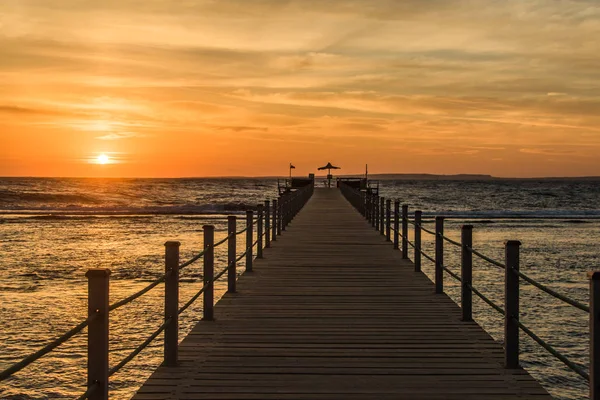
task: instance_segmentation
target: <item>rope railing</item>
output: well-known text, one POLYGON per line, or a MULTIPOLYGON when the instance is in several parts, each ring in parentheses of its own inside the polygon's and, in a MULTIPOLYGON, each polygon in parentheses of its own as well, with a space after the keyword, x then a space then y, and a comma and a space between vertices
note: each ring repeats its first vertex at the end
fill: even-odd
MULTIPOLYGON (((206 272, 207 252, 211 250, 211 269, 213 261, 214 249, 230 240, 235 235, 247 232, 247 246, 246 251, 214 277, 205 283, 201 289, 180 308, 176 308, 171 317, 167 318, 155 331, 116 365, 104 372, 105 376, 97 378, 91 376, 88 369, 88 382, 108 382, 108 378, 118 372, 154 341, 161 333, 165 331, 165 340, 175 318, 185 311, 203 294, 207 294, 207 289, 214 290, 214 283, 229 271, 234 272, 235 263, 245 257, 253 257, 252 249, 259 244, 264 245, 260 240, 273 234, 273 239, 282 232, 273 229, 272 234, 269 228, 269 215, 273 210, 273 223, 276 223, 275 212, 279 214, 281 219, 277 221, 280 228, 285 227, 313 195, 314 185, 310 185, 282 196, 279 209, 264 209, 259 205, 259 217, 252 218, 253 211, 248 211, 247 225, 244 229, 229 234, 219 242, 206 244, 206 229, 205 233, 205 248, 190 259, 179 264, 179 242, 169 242, 165 245, 176 246, 177 253, 175 258, 169 256, 168 247, 165 254, 166 266, 166 273, 161 275, 144 288, 111 305, 108 304, 108 282, 110 271, 102 269, 98 270, 90 270, 87 274, 90 286, 97 285, 94 296, 101 296, 88 299, 89 304, 100 304, 95 313, 39 350, 29 355, 0 373, 0 381, 5 380, 28 366, 87 328, 109 332, 107 324, 109 313, 134 301, 150 291, 160 284, 165 283, 167 292, 174 282, 179 285, 178 272, 205 256, 205 272, 206 272), (253 243, 250 229, 258 224, 260 234, 253 243), (170 274, 174 270, 178 271, 176 275, 170 274), (103 319, 96 319, 100 315, 104 315, 103 319)), ((108 351, 108 336, 105 336, 103 344, 93 347, 88 346, 88 361, 92 363, 103 358, 102 351, 108 351)), ((99 387, 99 383, 93 383, 77 398, 82 400, 92 396, 99 387)), ((175 349, 177 346, 177 335, 175 335, 175 349)), ((205 309, 213 306, 205 303, 205 309)), ((107 393, 103 393, 103 399, 107 399, 107 393)), ((165 364, 168 359, 165 353, 165 364)), ((214 227, 208 226, 212 232, 214 227)), ((252 266, 246 265, 247 270, 252 266)), ((249 258, 247 264, 253 260, 249 258)), ((97 309, 94 305, 91 309, 97 309)))
POLYGON ((449 237, 443 235, 439 235, 439 233, 437 236, 441 237, 443 240, 458 247, 462 247, 462 244, 449 238, 449 237))
POLYGON ((490 299, 475 288, 470 284, 467 284, 467 287, 480 298, 491 307, 498 312, 503 315, 505 315, 505 311, 499 306, 490 299))
POLYGON ((588 313, 591 311, 589 307, 577 301, 559 293, 540 283, 531 278, 527 275, 517 270, 511 269, 512 272, 516 274, 521 278, 532 285, 557 299, 558 299, 578 309, 588 313))
POLYGON ((420 250, 421 255, 427 259, 435 264, 436 262, 435 258, 434 258, 422 250, 420 250))
POLYGON ((571 361, 565 356, 542 339, 521 322, 518 319, 512 318, 522 331, 524 332, 532 339, 536 342, 543 348, 556 358, 562 362, 570 369, 576 373, 587 381, 589 381, 590 377, 588 373, 583 368, 571 361))
POLYGON ((485 255, 476 250, 471 247, 466 246, 466 249, 471 253, 488 262, 489 263, 502 269, 506 269, 506 266, 502 263, 492 259, 492 258, 488 257, 485 255))
POLYGON ((434 236, 436 236, 436 232, 435 232, 423 227, 422 223, 420 224, 415 224, 415 226, 416 226, 423 231, 430 234, 434 236))
MULTIPOLYGON (((444 235, 444 217, 435 217, 435 230, 423 226, 421 211, 415 211, 414 219, 408 218, 408 205, 403 205, 400 215, 398 200, 394 205, 394 213, 390 209, 390 202, 367 188, 366 192, 357 193, 354 189, 344 188, 343 192, 349 200, 383 236, 385 226, 388 241, 390 237, 389 231, 394 233, 394 249, 400 249, 398 242, 402 237, 402 258, 408 258, 408 249, 413 248, 415 272, 421 272, 421 256, 435 264, 435 279, 436 293, 443 293, 444 272, 454 279, 461 283, 461 300, 462 320, 467 321, 472 320, 472 294, 476 295, 489 306, 504 317, 506 326, 504 342, 505 362, 507 368, 517 368, 519 364, 518 332, 522 330, 538 344, 580 376, 589 381, 592 375, 596 382, 600 381, 600 363, 590 363, 594 371, 587 372, 580 366, 570 360, 543 340, 518 320, 519 310, 519 281, 522 280, 558 300, 590 314, 590 340, 595 344, 596 348, 600 348, 600 334, 593 332, 600 332, 600 271, 590 275, 590 306, 558 292, 539 282, 519 270, 519 241, 506 241, 505 246, 505 262, 500 262, 474 249, 472 243, 472 225, 461 226, 461 239, 457 241, 444 235), (505 271, 505 305, 501 307, 472 285, 473 255, 494 266, 505 271), (461 275, 457 274, 444 265, 444 242, 466 251, 461 251, 461 275), (424 252, 421 245, 422 231, 435 236, 435 257, 424 252), (414 226, 414 241, 408 240, 408 225, 414 226), (591 304, 597 304, 596 309, 592 308, 591 304), (399 224, 400 220, 402 224, 401 231, 399 224), (395 225, 391 227, 392 219, 395 225)), ((591 386, 592 394, 596 388, 591 386)), ((598 394, 591 398, 600 398, 598 394)))
POLYGON ((462 278, 457 274, 451 270, 447 267, 446 266, 442 266, 442 269, 446 272, 452 277, 460 282, 462 282, 462 278))
POLYGON ((138 355, 140 353, 153 341, 165 330, 166 326, 170 324, 173 320, 169 318, 143 342, 120 362, 109 370, 108 374, 109 378, 119 371, 138 355))
POLYGON ((95 313, 94 316, 88 318, 66 332, 42 348, 24 358, 23 359, 0 373, 0 382, 4 380, 28 366, 53 350, 80 332, 88 326, 92 318, 95 318, 95 313))
POLYGON ((76 400, 84 400, 88 398, 93 394, 95 393, 99 386, 97 382, 92 383, 89 387, 88 387, 86 391, 78 397, 77 398, 76 400))

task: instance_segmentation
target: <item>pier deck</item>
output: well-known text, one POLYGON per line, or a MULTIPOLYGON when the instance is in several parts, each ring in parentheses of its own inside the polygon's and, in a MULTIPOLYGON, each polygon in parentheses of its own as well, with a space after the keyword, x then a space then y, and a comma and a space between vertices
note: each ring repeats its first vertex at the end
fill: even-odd
POLYGON ((180 399, 366 399, 551 399, 548 393, 523 369, 504 369, 502 347, 474 322, 462 322, 460 309, 446 294, 434 294, 434 285, 423 273, 415 272, 411 261, 401 259, 401 254, 369 225, 335 189, 315 189, 314 196, 261 259, 254 262, 254 272, 243 274, 239 279, 237 293, 225 295, 215 307, 215 321, 200 321, 179 347, 180 366, 173 368, 159 367, 135 396, 135 400, 180 399))

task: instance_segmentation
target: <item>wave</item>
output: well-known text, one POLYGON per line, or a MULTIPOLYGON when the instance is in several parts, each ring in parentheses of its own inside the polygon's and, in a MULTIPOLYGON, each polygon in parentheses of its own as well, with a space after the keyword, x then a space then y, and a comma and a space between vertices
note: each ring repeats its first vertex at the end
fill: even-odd
POLYGON ((600 219, 600 210, 545 210, 492 210, 478 211, 450 210, 435 212, 423 212, 423 216, 429 218, 437 216, 443 216, 454 219, 473 219, 477 220, 484 219, 489 221, 499 219, 567 219, 573 223, 582 223, 580 221, 594 219, 600 219))
POLYGON ((20 215, 31 216, 41 219, 57 219, 70 217, 89 218, 101 216, 138 216, 169 215, 209 215, 228 214, 232 213, 237 214, 241 214, 249 210, 255 210, 257 206, 236 202, 228 202, 230 203, 212 204, 192 204, 169 206, 133 207, 83 207, 79 206, 63 207, 39 207, 0 209, 0 215, 20 215))

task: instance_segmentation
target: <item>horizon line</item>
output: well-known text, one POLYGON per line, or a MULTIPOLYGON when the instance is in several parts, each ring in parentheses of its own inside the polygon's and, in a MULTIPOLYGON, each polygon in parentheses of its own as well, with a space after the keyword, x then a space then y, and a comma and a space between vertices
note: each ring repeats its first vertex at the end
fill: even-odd
MULTIPOLYGON (((205 179, 288 179, 289 175, 225 175, 203 176, 166 176, 162 177, 140 176, 122 176, 118 177, 112 176, 52 176, 30 175, 7 175, 5 176, 0 176, 0 179, 105 179, 205 179)), ((600 175, 555 176, 533 176, 527 177, 505 176, 496 176, 488 174, 474 173, 441 174, 431 173, 386 173, 374 173, 367 175, 370 177, 376 177, 380 176, 387 177, 397 176, 402 177, 417 177, 465 178, 469 177, 473 180, 478 178, 491 180, 496 179, 500 180, 505 179, 543 179, 547 180, 554 179, 600 179, 600 175)), ((342 178, 347 177, 364 177, 365 173, 350 173, 344 174, 334 175, 334 178, 338 177, 342 178)), ((309 175, 294 175, 293 178, 307 177, 309 175)), ((315 175, 315 178, 326 178, 327 175, 315 175)))

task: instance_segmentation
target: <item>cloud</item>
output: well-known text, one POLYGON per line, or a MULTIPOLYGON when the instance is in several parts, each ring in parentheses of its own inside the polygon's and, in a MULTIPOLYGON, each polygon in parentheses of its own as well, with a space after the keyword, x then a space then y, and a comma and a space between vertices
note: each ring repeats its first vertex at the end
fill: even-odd
POLYGON ((144 137, 145 135, 129 132, 124 132, 122 133, 109 133, 105 135, 95 137, 97 138, 95 139, 104 140, 119 140, 133 138, 140 137, 144 137))

